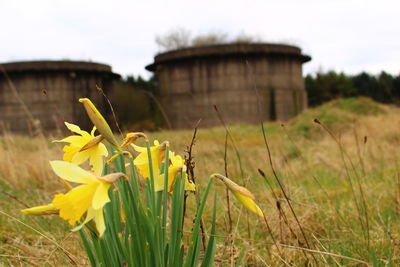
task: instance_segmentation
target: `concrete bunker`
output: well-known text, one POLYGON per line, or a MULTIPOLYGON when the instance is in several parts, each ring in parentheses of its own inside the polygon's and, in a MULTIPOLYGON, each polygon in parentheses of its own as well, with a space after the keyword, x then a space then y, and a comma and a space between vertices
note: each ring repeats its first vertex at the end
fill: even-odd
POLYGON ((93 62, 73 61, 31 61, 29 62, 16 62, 0 64, 0 132, 7 131, 22 133, 32 133, 39 128, 48 131, 65 128, 62 122, 66 121, 78 124, 82 129, 89 129, 91 125, 78 99, 82 97, 89 97, 106 117, 106 103, 103 97, 96 89, 96 84, 106 92, 112 89, 112 81, 120 78, 118 74, 113 73, 110 66, 93 62), (30 117, 27 112, 31 113, 30 117))
POLYGON ((201 117, 203 126, 212 126, 221 124, 212 106, 217 106, 227 123, 258 123, 261 115, 262 120, 287 120, 298 114, 307 107, 307 96, 302 75, 302 64, 311 60, 311 57, 302 54, 300 48, 288 45, 259 43, 255 44, 241 43, 243 44, 226 44, 187 48, 171 51, 156 55, 153 63, 145 68, 155 73, 157 82, 157 91, 161 105, 166 113, 171 128, 191 128, 201 117))

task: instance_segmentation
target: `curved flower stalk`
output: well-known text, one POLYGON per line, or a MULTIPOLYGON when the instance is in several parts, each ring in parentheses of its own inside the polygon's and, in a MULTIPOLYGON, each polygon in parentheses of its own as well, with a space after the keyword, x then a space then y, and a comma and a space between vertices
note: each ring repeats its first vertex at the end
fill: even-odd
POLYGON ((75 164, 63 161, 51 161, 50 163, 53 170, 59 177, 69 182, 77 183, 81 184, 65 194, 61 193, 55 195, 53 200, 50 204, 22 210, 22 213, 29 215, 34 215, 57 214, 63 219, 69 222, 70 225, 74 225, 78 222, 82 221, 82 217, 86 214, 85 218, 81 224, 71 230, 76 231, 80 229, 92 219, 95 223, 97 231, 100 237, 104 234, 105 228, 103 209, 106 203, 110 202, 108 191, 112 183, 118 179, 125 176, 123 173, 115 173, 100 177, 90 172, 84 170, 75 164))
MULTIPOLYGON (((168 184, 167 188, 169 193, 172 193, 174 188, 176 177, 179 173, 186 172, 186 168, 185 163, 181 156, 177 155, 176 154, 176 157, 174 152, 170 152, 169 154, 170 164, 168 168, 168 184)), ((162 191, 164 188, 165 173, 162 174, 155 178, 155 191, 162 191)), ((196 191, 196 188, 194 183, 190 182, 186 175, 185 182, 185 190, 188 191, 196 191)))
POLYGON ((95 136, 96 127, 93 128, 90 134, 88 132, 81 130, 79 126, 66 122, 65 123, 66 127, 71 131, 78 134, 69 136, 61 140, 56 140, 52 142, 62 142, 69 143, 69 145, 65 145, 63 149, 64 153, 63 160, 74 163, 79 165, 89 159, 89 163, 92 167, 93 172, 97 174, 97 175, 101 175, 103 168, 103 157, 108 157, 108 152, 105 146, 101 141, 103 140, 103 136, 99 135, 95 136))
POLYGON ((104 138, 118 150, 118 152, 122 153, 122 151, 110 127, 107 122, 102 115, 91 101, 90 99, 86 98, 80 98, 78 102, 82 103, 90 119, 104 138))
POLYGON ((261 217, 265 217, 262 211, 259 207, 255 202, 255 198, 253 194, 247 189, 244 187, 240 186, 228 178, 220 174, 212 174, 211 177, 217 178, 221 180, 233 194, 238 201, 242 203, 242 205, 248 209, 248 210, 261 217))

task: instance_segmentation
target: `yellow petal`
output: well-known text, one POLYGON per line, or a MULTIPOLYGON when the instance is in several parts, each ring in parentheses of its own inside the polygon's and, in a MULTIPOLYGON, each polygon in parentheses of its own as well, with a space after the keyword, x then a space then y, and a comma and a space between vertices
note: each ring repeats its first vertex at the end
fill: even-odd
POLYGON ((95 215, 94 219, 96 226, 96 228, 99 234, 99 237, 102 237, 104 233, 106 228, 105 224, 104 217, 103 209, 98 209, 100 210, 95 210, 95 215))
POLYGON ((65 180, 70 181, 68 182, 82 183, 86 184, 95 181, 97 182, 97 178, 91 173, 87 171, 84 170, 75 164, 63 161, 51 161, 50 164, 53 170, 57 175, 65 180))
POLYGON ((96 126, 94 126, 90 134, 93 138, 95 136, 96 126))
POLYGON ((188 191, 196 191, 196 187, 194 183, 190 182, 186 176, 185 185, 185 190, 188 191))
POLYGON ((73 157, 79 152, 80 148, 72 144, 71 145, 67 145, 63 147, 64 154, 63 159, 65 161, 72 162, 73 157))
POLYGON ((75 144, 77 146, 82 146, 86 144, 87 142, 87 138, 77 135, 72 135, 60 140, 55 140, 52 142, 62 142, 75 144))
POLYGON ((98 150, 97 152, 98 154, 103 156, 106 157, 108 156, 108 151, 105 145, 101 143, 98 146, 98 150))
MULTIPOLYGON (((154 187, 156 192, 161 191, 164 189, 165 178, 164 174, 162 174, 160 175, 154 179, 154 187)), ((169 181, 168 181, 170 185, 170 181, 171 179, 169 176, 169 181)), ((169 188, 169 187, 170 186, 166 187, 169 188)))
POLYGON ((20 211, 24 214, 29 215, 43 215, 52 214, 52 211, 56 211, 57 209, 53 204, 50 204, 46 205, 38 206, 22 210, 20 211))
MULTIPOLYGON (((96 153, 97 154, 92 153, 90 156, 89 164, 92 166, 92 170, 96 175, 101 176, 101 175, 103 171, 104 166, 103 157, 100 155, 96 153)), ((95 150, 97 150, 97 148, 92 148, 95 150)))
POLYGON ((79 126, 66 122, 64 122, 67 128, 71 131, 81 135, 81 136, 86 137, 90 137, 89 133, 88 133, 85 131, 81 130, 79 126))
POLYGON ((100 182, 99 186, 98 186, 96 191, 93 197, 92 206, 92 208, 96 210, 101 208, 107 203, 110 201, 108 193, 108 190, 110 186, 110 184, 105 182, 100 182))
POLYGON ((89 150, 87 150, 80 152, 76 152, 73 156, 71 160, 71 162, 76 164, 79 165, 88 160, 91 154, 89 150))
POLYGON ((72 225, 79 221, 84 213, 91 207, 93 198, 99 184, 100 183, 95 182, 87 184, 81 185, 73 189, 65 194, 56 194, 52 202, 53 205, 58 208, 60 212, 59 216, 68 221, 72 225))
POLYGON ((102 136, 109 142, 117 148, 119 148, 119 145, 108 124, 104 118, 91 101, 87 98, 80 98, 79 101, 83 104, 86 111, 90 119, 102 136))
POLYGON ((178 155, 174 156, 174 154, 171 158, 171 152, 169 155, 171 162, 172 165, 176 166, 180 166, 184 165, 184 161, 181 156, 178 155))
POLYGON ((222 175, 218 174, 212 174, 211 177, 215 177, 218 178, 224 182, 228 189, 232 192, 239 202, 240 202, 249 210, 259 216, 262 217, 264 216, 262 211, 259 207, 255 202, 255 198, 253 194, 247 189, 244 187, 240 186, 228 178, 222 175))
POLYGON ((89 208, 87 212, 87 214, 85 219, 82 223, 71 230, 72 231, 77 231, 81 229, 84 225, 95 217, 95 213, 93 209, 89 208))
POLYGON ((264 216, 262 211, 259 207, 254 201, 254 200, 249 197, 242 194, 238 192, 232 191, 232 192, 237 199, 238 201, 242 203, 242 205, 255 214, 261 217, 263 217, 264 216))

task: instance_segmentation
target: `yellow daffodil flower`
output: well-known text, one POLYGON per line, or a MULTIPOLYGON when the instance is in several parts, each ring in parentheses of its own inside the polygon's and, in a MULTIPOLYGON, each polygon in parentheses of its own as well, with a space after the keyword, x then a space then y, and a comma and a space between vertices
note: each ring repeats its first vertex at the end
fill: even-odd
POLYGON ((71 230, 76 231, 80 229, 88 222, 92 220, 95 222, 96 228, 100 237, 102 236, 105 230, 105 226, 103 210, 104 205, 110 201, 108 191, 112 183, 125 174, 120 173, 116 173, 100 177, 90 172, 84 170, 73 163, 62 161, 51 161, 50 163, 53 170, 59 177, 69 182, 77 183, 81 184, 65 194, 61 193, 55 195, 51 204, 31 208, 22 210, 22 213, 30 215, 53 214, 57 212, 60 217, 69 222, 70 226, 78 223, 86 212, 86 217, 80 225, 71 230))
MULTIPOLYGON (((154 177, 158 177, 160 173, 160 167, 162 162, 165 158, 165 150, 168 143, 164 141, 161 145, 156 139, 153 144, 155 145, 150 147, 152 165, 153 173, 154 177)), ((136 145, 132 143, 133 148, 140 154, 134 159, 134 163, 138 170, 141 175, 145 178, 150 178, 150 169, 147 150, 147 147, 141 147, 136 145)))
POLYGON ((69 145, 65 145, 63 149, 64 153, 63 160, 77 164, 81 164, 89 159, 89 163, 92 167, 92 169, 97 175, 101 175, 103 168, 103 157, 108 157, 108 152, 104 144, 101 143, 103 138, 101 135, 97 136, 94 135, 96 127, 93 128, 90 134, 87 132, 82 130, 76 125, 66 122, 65 123, 66 127, 71 131, 79 135, 75 135, 69 136, 61 140, 57 140, 53 142, 61 142, 70 143, 69 145))
POLYGON ((97 128, 101 135, 110 143, 120 152, 122 153, 121 149, 110 127, 107 122, 102 115, 91 101, 90 99, 86 98, 80 98, 79 100, 83 105, 89 117, 92 122, 97 128))
POLYGON ((253 194, 247 189, 244 187, 237 185, 236 183, 224 176, 219 174, 214 174, 210 177, 215 177, 220 179, 227 187, 233 194, 237 200, 243 204, 243 206, 247 208, 248 210, 261 217, 265 217, 262 211, 259 207, 255 202, 255 198, 253 194))
MULTIPOLYGON (((172 192, 174 188, 175 181, 178 174, 179 173, 186 172, 186 168, 185 163, 181 156, 177 155, 175 157, 174 152, 170 152, 169 154, 170 164, 168 168, 168 192, 172 192)), ((165 174, 161 174, 157 178, 156 177, 154 182, 155 186, 155 191, 160 191, 164 189, 165 174)), ((185 190, 188 191, 195 191, 195 184, 191 182, 188 179, 186 175, 185 182, 185 190)))

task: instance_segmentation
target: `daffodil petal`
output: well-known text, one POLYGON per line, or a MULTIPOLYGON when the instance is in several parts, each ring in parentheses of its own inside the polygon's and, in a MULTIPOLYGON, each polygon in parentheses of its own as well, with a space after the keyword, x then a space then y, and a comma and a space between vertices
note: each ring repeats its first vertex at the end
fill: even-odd
POLYGON ((64 146, 63 151, 64 151, 63 160, 68 162, 72 162, 72 160, 76 153, 78 153, 80 149, 80 147, 77 147, 71 144, 72 145, 68 145, 64 146))
POLYGON ((72 157, 71 162, 76 164, 79 165, 86 161, 91 155, 90 150, 83 150, 85 151, 78 152, 72 157))
POLYGON ((87 184, 97 180, 97 179, 93 174, 89 172, 84 170, 78 166, 76 164, 63 161, 51 161, 50 164, 54 172, 60 177, 70 182, 81 183, 87 184))
MULTIPOLYGON (((92 167, 92 170, 96 175, 101 176, 101 175, 103 171, 104 165, 103 161, 102 156, 94 155, 92 154, 90 157, 89 163, 92 167)), ((96 149, 98 148, 93 148, 96 149)))
POLYGON ((91 206, 93 197, 99 184, 100 183, 94 182, 93 183, 85 184, 74 188, 65 194, 59 194, 55 195, 52 204, 59 209, 59 216, 73 225, 80 220, 82 216, 91 206))
POLYGON ((135 165, 139 165, 148 164, 148 158, 147 153, 141 153, 134 159, 134 163, 135 165))
POLYGON ((255 214, 261 217, 263 217, 264 216, 262 211, 256 203, 249 197, 239 193, 240 192, 233 191, 232 192, 239 202, 240 202, 249 210, 255 214))
POLYGON ((147 150, 147 148, 145 147, 141 147, 136 145, 132 143, 131 145, 134 149, 135 151, 140 152, 146 152, 147 150))
POLYGON ((90 136, 89 133, 86 132, 80 129, 80 127, 71 123, 65 122, 64 122, 67 128, 71 131, 86 137, 90 136))
POLYGON ((163 173, 162 175, 160 175, 154 179, 154 187, 156 192, 161 191, 164 189, 165 177, 163 173))
POLYGON ((97 126, 94 126, 90 134, 93 138, 95 135, 94 135, 97 128, 95 127, 97 126))
POLYGON ((55 140, 52 142, 57 142, 72 143, 77 146, 82 146, 86 144, 88 140, 85 138, 81 136, 76 135, 72 135, 60 140, 55 140))
POLYGON ((99 143, 98 148, 98 152, 96 152, 100 155, 107 157, 108 155, 108 151, 105 145, 101 143, 99 143))
POLYGON ((196 191, 196 187, 194 183, 190 182, 186 176, 185 185, 185 190, 188 191, 196 191))
POLYGON ((99 237, 102 237, 104 233, 106 228, 105 224, 104 217, 103 209, 98 209, 100 210, 95 210, 95 215, 94 219, 96 226, 96 228, 99 234, 99 237))
POLYGON ((96 191, 93 197, 92 204, 93 209, 97 210, 98 209, 102 208, 104 205, 110 201, 108 193, 108 190, 111 184, 104 182, 100 182, 99 186, 98 186, 96 191))
POLYGON ((77 231, 81 229, 85 224, 94 218, 96 213, 95 213, 93 209, 89 208, 87 212, 86 218, 85 219, 82 223, 71 230, 72 232, 77 231))

